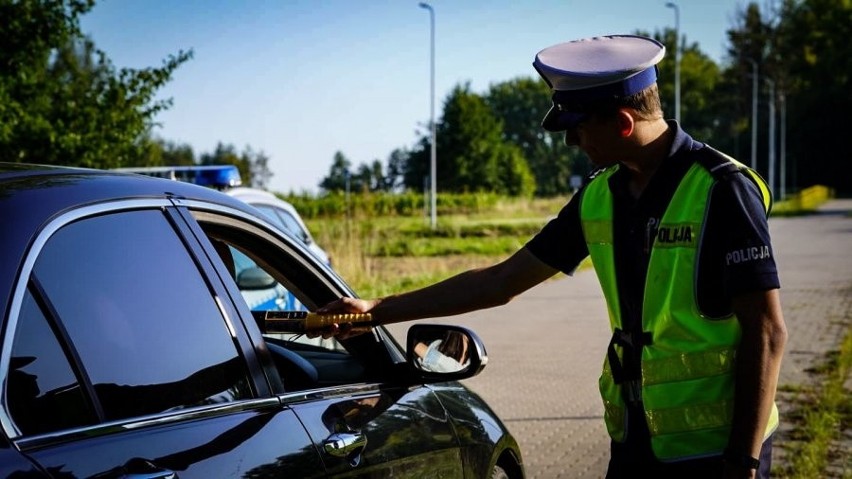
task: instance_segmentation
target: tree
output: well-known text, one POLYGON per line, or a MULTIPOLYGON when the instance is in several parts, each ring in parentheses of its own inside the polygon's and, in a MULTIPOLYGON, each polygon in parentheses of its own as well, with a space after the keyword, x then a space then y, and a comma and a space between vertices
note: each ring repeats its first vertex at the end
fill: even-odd
POLYGON ((485 98, 495 115, 503 121, 503 139, 519 147, 535 178, 537 196, 553 196, 570 192, 570 178, 572 174, 588 174, 588 162, 578 149, 569 147, 565 144, 563 133, 549 133, 541 127, 541 123, 552 104, 550 88, 541 80, 527 77, 512 80, 491 85, 485 98))
POLYGON ((341 152, 337 150, 334 155, 332 164, 329 173, 319 184, 320 188, 327 192, 344 191, 346 187, 351 168, 351 161, 341 152))
POLYGON ((205 153, 200 156, 198 163, 201 165, 233 165, 237 166, 244 185, 261 189, 265 189, 269 179, 272 175, 268 167, 268 156, 261 152, 255 152, 248 146, 242 153, 238 153, 234 145, 228 144, 224 144, 220 142, 212 153, 205 153))
MULTIPOLYGON (((721 78, 718 66, 702 51, 697 43, 690 43, 683 37, 680 63, 681 99, 681 125, 694 136, 709 143, 714 143, 714 134, 721 122, 730 121, 729 111, 721 120, 717 115, 718 111, 712 107, 716 97, 714 93, 721 78)), ((667 46, 667 53, 657 66, 659 71, 658 86, 663 111, 667 118, 675 118, 674 98, 675 94, 675 69, 677 37, 677 30, 666 29, 661 32, 657 31, 653 35, 639 31, 635 34, 651 37, 667 46)))
POLYGON ((239 165, 240 161, 239 155, 237 154, 235 146, 231 144, 225 144, 218 142, 215 149, 212 153, 202 153, 199 159, 199 165, 239 165))
POLYGON ((131 157, 126 166, 135 166, 139 167, 150 166, 190 166, 195 164, 195 156, 192 147, 187 144, 179 144, 161 139, 157 138, 145 138, 140 143, 140 147, 136 156, 131 157))
POLYGON ((79 27, 79 17, 93 8, 94 0, 17 1, 0 0, 0 90, 0 156, 6 160, 107 168, 128 164, 131 159, 143 156, 147 137, 157 113, 171 105, 171 100, 154 101, 155 92, 168 82, 178 66, 191 58, 192 52, 181 52, 167 58, 159 68, 116 70, 106 56, 81 34, 79 27))
POLYGON ((388 179, 385 174, 383 166, 380 160, 375 159, 370 166, 370 191, 389 191, 388 184, 388 179))
POLYGON ((249 185, 255 188, 266 189, 270 179, 273 175, 269 167, 269 156, 262 151, 256 152, 250 147, 247 147, 243 154, 243 160, 247 162, 249 167, 249 175, 250 181, 249 185))
POLYGON ((722 128, 716 133, 721 137, 717 145, 748 164, 755 163, 759 171, 766 173, 766 121, 768 110, 765 96, 761 95, 767 78, 777 76, 777 68, 769 56, 774 35, 770 22, 764 19, 759 6, 755 3, 751 3, 736 13, 734 28, 727 32, 729 43, 727 54, 731 61, 722 75, 715 97, 719 114, 731 119, 732 128, 726 129, 722 128), (755 65, 758 71, 758 125, 752 125, 753 92, 754 70, 755 65), (751 129, 756 127, 758 131, 757 158, 751 159, 751 129))
POLYGON ((387 162, 387 173, 385 179, 385 191, 391 192, 395 191, 404 186, 404 176, 405 166, 411 154, 405 149, 396 148, 388 157, 387 162))
POLYGON ((182 165, 186 166, 195 164, 195 155, 191 146, 187 144, 178 144, 171 141, 162 142, 163 147, 162 158, 162 165, 182 165))
POLYGON ((403 184, 406 189, 419 190, 428 188, 428 181, 430 173, 431 152, 430 151, 430 138, 426 135, 421 135, 417 143, 405 157, 402 174, 403 184))
MULTIPOLYGON (((849 92, 852 71, 852 2, 832 0, 805 0, 783 2, 777 29, 776 58, 780 59, 777 91, 786 100, 789 138, 788 143, 788 165, 792 167, 788 178, 796 179, 801 186, 824 184, 832 187, 842 194, 852 194, 852 164, 849 160, 847 140, 848 123, 847 114, 852 108, 852 96, 849 92)), ((779 96, 779 109, 783 105, 779 96)))
POLYGON ((751 59, 759 65, 760 92, 759 97, 760 110, 758 149, 758 167, 764 173, 767 169, 768 110, 771 102, 775 108, 775 139, 777 182, 784 178, 793 189, 822 183, 834 188, 841 194, 852 194, 852 164, 846 160, 847 154, 844 112, 852 108, 852 97, 848 92, 852 67, 852 47, 848 40, 852 34, 852 3, 847 1, 825 0, 779 0, 767 3, 763 12, 754 1, 738 13, 736 25, 727 32, 730 42, 729 55, 734 61, 723 75, 728 90, 725 95, 734 94, 741 98, 751 99, 751 59), (786 145, 782 144, 781 115, 786 111, 786 145), (780 161, 781 151, 786 153, 786 170, 782 171, 780 161), (768 80, 774 83, 775 97, 769 97, 768 80))
POLYGON ((534 180, 522 152, 518 147, 503 140, 503 126, 501 120, 494 115, 482 96, 472 93, 468 84, 456 86, 445 101, 442 120, 438 126, 437 163, 437 186, 439 190, 456 192, 471 191, 490 191, 507 194, 528 195, 534 191, 534 180))
POLYGON ((354 175, 351 175, 350 184, 350 191, 366 192, 375 191, 375 183, 372 169, 369 165, 362 163, 358 167, 354 175))

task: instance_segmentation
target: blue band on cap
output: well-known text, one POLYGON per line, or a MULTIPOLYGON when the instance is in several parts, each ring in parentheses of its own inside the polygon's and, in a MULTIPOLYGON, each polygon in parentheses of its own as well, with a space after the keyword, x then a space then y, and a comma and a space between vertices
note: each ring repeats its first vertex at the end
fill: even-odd
POLYGON ((606 98, 621 97, 631 96, 647 88, 657 81, 657 77, 656 66, 652 66, 635 75, 621 81, 614 83, 586 89, 555 91, 552 98, 554 103, 561 106, 563 110, 570 110, 570 105, 585 104, 589 102, 606 98))

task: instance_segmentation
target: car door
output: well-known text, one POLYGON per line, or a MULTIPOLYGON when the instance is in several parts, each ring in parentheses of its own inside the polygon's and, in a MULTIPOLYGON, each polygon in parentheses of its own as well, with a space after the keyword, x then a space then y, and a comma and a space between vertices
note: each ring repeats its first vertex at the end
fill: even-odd
POLYGON ((258 336, 252 340, 265 344, 274 361, 281 380, 277 395, 300 419, 320 453, 327 472, 333 477, 462 477, 462 462, 458 441, 449 417, 435 394, 426 386, 405 384, 400 379, 407 367, 403 354, 383 329, 379 328, 345 341, 308 337, 299 333, 266 332, 258 311, 251 312, 242 297, 249 293, 227 278, 230 274, 228 252, 235 250, 248 257, 272 278, 298 297, 301 303, 312 310, 341 295, 351 293, 334 273, 319 264, 317 259, 291 238, 261 224, 235 221, 233 217, 196 209, 191 212, 202 230, 198 235, 207 237, 210 241, 227 243, 229 250, 214 247, 216 254, 225 256, 218 267, 241 318, 258 336))
POLYGON ((212 269, 182 220, 164 200, 141 200, 91 207, 58 215, 40 234, 24 263, 4 335, 1 369, 5 377, 0 423, 17 448, 32 460, 43 474, 53 477, 170 477, 193 478, 228 477, 321 477, 326 474, 318 452, 295 413, 274 394, 251 343, 217 277, 207 278, 212 269))
POLYGON ((327 471, 331 477, 362 477, 366 478, 405 477, 453 478, 462 477, 462 459, 448 416, 432 391, 425 387, 408 388, 382 388, 375 385, 347 390, 343 386, 324 391, 318 400, 302 403, 296 399, 289 403, 307 428, 317 447, 321 450, 327 471))

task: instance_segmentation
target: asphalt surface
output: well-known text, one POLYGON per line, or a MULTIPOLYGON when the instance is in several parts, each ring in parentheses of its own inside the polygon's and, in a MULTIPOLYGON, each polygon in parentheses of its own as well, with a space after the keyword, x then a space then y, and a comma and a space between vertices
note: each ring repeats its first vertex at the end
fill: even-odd
MULTIPOLYGON (((609 441, 602 418, 603 409, 597 389, 597 381, 609 336, 605 304, 594 272, 587 268, 575 274, 543 283, 502 307, 439 320, 422 321, 465 325, 477 332, 487 347, 490 362, 479 376, 466 380, 465 384, 485 398, 516 437, 521 447, 528 478, 604 478, 609 452, 609 441)), ((772 218, 769 223, 782 285, 781 300, 789 336, 779 384, 791 386, 809 384, 815 379, 807 370, 821 362, 827 352, 835 350, 852 323, 852 200, 833 200, 813 215, 790 218, 772 218)), ((793 396, 780 394, 778 398, 782 424, 777 439, 772 461, 776 466, 784 461, 785 432, 790 428, 783 420, 793 396)), ((844 442, 834 445, 838 450, 846 452, 844 461, 848 461, 852 435, 847 429, 844 442)), ((852 466, 845 462, 834 467, 831 477, 839 477, 852 466)), ((407 325, 392 325, 393 333, 402 339, 407 325)))

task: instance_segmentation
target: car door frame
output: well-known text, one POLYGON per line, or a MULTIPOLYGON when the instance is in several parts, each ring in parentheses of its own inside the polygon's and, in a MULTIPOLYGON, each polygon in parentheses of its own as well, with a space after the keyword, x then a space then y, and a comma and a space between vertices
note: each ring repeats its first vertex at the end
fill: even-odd
MULTIPOLYGON (((5 384, 16 329, 27 284, 40 253, 51 237, 62 228, 74 222, 98 215, 115 214, 137 210, 156 210, 162 213, 187 251, 203 279, 227 325, 235 346, 249 375, 254 397, 218 405, 193 407, 185 410, 147 415, 29 436, 22 434, 15 425, 4 399, 0 408, 0 424, 13 447, 42 467, 50 469, 39 457, 56 457, 58 449, 66 448, 71 454, 85 441, 105 441, 110 444, 127 438, 134 439, 136 433, 153 437, 171 428, 184 429, 204 424, 200 419, 209 419, 223 423, 237 421, 241 424, 252 420, 251 416, 266 415, 270 421, 285 420, 291 427, 295 426, 307 442, 298 447, 308 448, 317 459, 317 466, 322 464, 301 423, 295 419, 294 412, 274 395, 264 367, 233 304, 217 276, 211 275, 213 267, 207 255, 207 251, 199 242, 172 201, 165 198, 111 200, 83 206, 62 212, 54 217, 35 234, 17 275, 14 292, 3 330, 3 345, 0 357, 0 381, 5 384)), ((7 395, 4 387, 2 398, 7 395)))
MULTIPOLYGON (((382 361, 389 371, 387 380, 357 384, 347 384, 295 392, 280 390, 278 396, 282 403, 293 409, 305 425, 331 476, 344 475, 374 474, 379 471, 421 469, 442 463, 453 469, 449 474, 461 477, 463 465, 459 443, 451 420, 438 397, 429 387, 422 384, 413 384, 404 380, 408 365, 403 350, 383 327, 376 327, 372 332, 347 340, 350 352, 374 353, 368 349, 373 348, 376 353, 372 360, 382 361), (369 450, 364 463, 330 454, 328 444, 337 431, 320 416, 347 403, 353 398, 384 404, 388 409, 383 419, 393 421, 400 417, 416 416, 415 420, 422 429, 430 431, 427 436, 434 449, 419 451, 417 455, 393 457, 383 463, 377 455, 372 461, 369 450)), ((233 281, 224 280, 229 273, 207 237, 217 224, 220 228, 257 236, 257 241, 267 242, 289 253, 290 258, 278 257, 272 259, 282 262, 269 265, 278 270, 282 268, 305 268, 310 270, 315 281, 310 286, 310 291, 302 291, 290 284, 284 285, 308 296, 299 299, 313 309, 341 296, 355 296, 354 292, 331 270, 292 238, 282 233, 272 224, 239 211, 210 208, 209 204, 186 201, 179 201, 188 210, 181 210, 196 237, 206 250, 208 259, 215 263, 219 278, 223 281, 249 335, 258 348, 258 356, 270 355, 261 333, 233 281)), ((271 367, 266 376, 274 376, 276 371, 271 359, 260 362, 271 367)), ((402 422, 395 429, 404 429, 408 423, 402 422)), ((280 387, 277 383, 272 385, 273 389, 280 387)))

